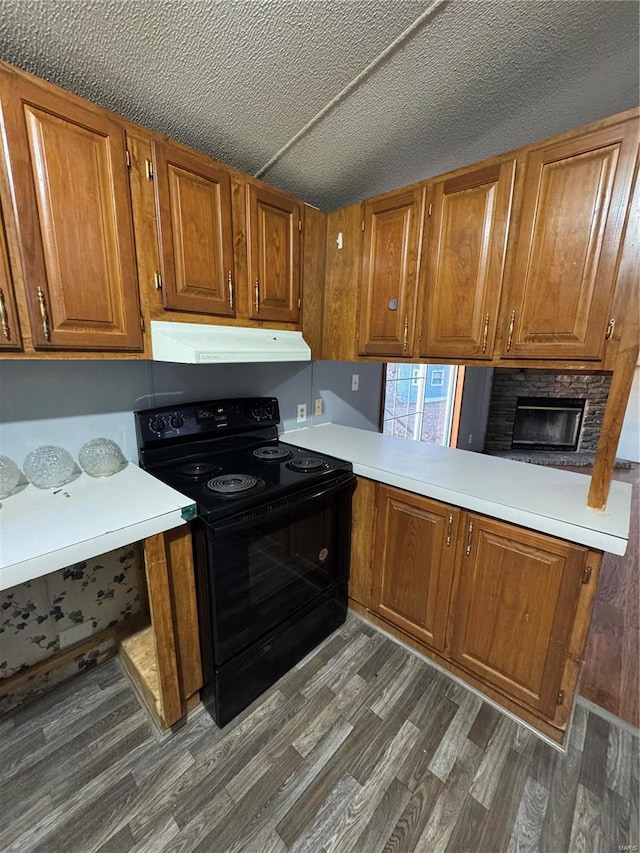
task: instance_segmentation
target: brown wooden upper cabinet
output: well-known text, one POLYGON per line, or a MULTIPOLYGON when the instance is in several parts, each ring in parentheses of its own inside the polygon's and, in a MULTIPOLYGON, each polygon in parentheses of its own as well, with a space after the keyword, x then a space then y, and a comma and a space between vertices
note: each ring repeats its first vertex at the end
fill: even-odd
POLYGON ((223 316, 235 316, 233 245, 230 173, 219 164, 203 155, 186 150, 165 140, 155 139, 153 143, 153 175, 161 265, 161 283, 164 308, 223 316))
POLYGON ((601 358, 611 318, 610 313, 616 281, 616 271, 631 189, 638 143, 638 119, 633 119, 580 135, 567 141, 532 147, 526 151, 524 185, 518 228, 510 251, 514 252, 509 291, 503 313, 503 356, 510 358, 536 358, 597 360, 601 358))
POLYGON ((462 170, 432 184, 429 196, 429 215, 425 221, 421 283, 424 297, 419 352, 420 357, 434 357, 491 359, 493 355, 511 209, 516 164, 514 158, 501 163, 462 170))
POLYGON ((297 323, 300 315, 300 283, 301 277, 300 248, 302 224, 302 204, 290 196, 249 183, 247 187, 247 209, 248 231, 247 237, 249 300, 249 317, 254 320, 297 323))
POLYGON ((6 167, 15 219, 33 342, 36 348, 127 350, 142 349, 142 338, 124 129, 109 113, 3 66, 0 70, 0 99, 7 158, 6 167))
POLYGON ((417 639, 440 652, 444 649, 456 540, 460 511, 433 500, 386 487, 378 487, 378 511, 376 527, 376 544, 373 569, 373 594, 372 609, 379 615, 417 639))
POLYGON ((485 681, 550 719, 554 717, 557 707, 563 700, 560 691, 565 662, 588 555, 587 549, 495 520, 471 514, 463 514, 456 565, 455 591, 448 631, 450 656, 453 660, 485 681))
POLYGON ((419 248, 424 208, 425 188, 391 193, 363 202, 364 236, 361 275, 359 338, 359 354, 366 355, 409 357, 413 355, 413 340, 417 287, 419 248))
POLYGON ((15 300, 14 290, 8 253, 3 219, 0 211, 0 349, 13 350, 18 350, 22 348, 22 341, 15 300))

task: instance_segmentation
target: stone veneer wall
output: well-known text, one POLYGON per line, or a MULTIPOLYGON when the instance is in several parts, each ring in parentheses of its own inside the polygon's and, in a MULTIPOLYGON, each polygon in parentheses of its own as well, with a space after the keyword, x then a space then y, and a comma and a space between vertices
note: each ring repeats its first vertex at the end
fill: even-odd
POLYGON ((510 450, 518 397, 581 398, 587 399, 577 451, 596 452, 605 408, 609 392, 611 377, 606 375, 561 374, 529 369, 514 370, 496 369, 494 373, 485 444, 485 452, 510 450))

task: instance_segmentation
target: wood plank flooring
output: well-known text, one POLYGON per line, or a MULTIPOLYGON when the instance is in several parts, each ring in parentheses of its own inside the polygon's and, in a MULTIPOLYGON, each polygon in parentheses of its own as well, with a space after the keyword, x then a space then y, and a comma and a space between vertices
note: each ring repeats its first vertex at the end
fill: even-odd
POLYGON ((351 615, 345 625, 223 731, 200 709, 179 731, 159 742, 116 660, 80 676, 0 722, 0 848, 3 853, 41 851, 48 853, 148 853, 202 851, 206 853, 362 853, 414 851, 461 853, 615 851, 639 844, 639 747, 637 738, 578 707, 567 755, 561 754, 356 617, 351 615))

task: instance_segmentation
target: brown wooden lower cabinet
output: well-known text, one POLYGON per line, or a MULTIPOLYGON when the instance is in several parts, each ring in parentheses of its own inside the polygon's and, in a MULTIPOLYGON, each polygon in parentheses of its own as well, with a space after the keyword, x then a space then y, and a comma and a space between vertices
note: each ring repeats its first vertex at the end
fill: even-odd
POLYGON ((364 541, 357 525, 376 523, 368 558, 359 547, 357 581, 350 589, 352 607, 419 650, 558 742, 562 742, 575 693, 597 582, 601 554, 580 546, 498 520, 470 513, 424 497, 364 481, 368 506, 375 487, 375 513, 354 513, 354 539, 364 541), (364 580, 363 565, 369 565, 369 585, 364 580))
POLYGON ((407 494, 396 489, 380 488, 373 577, 373 609, 379 614, 433 648, 440 651, 444 649, 457 532, 460 514, 458 510, 427 498, 407 494))

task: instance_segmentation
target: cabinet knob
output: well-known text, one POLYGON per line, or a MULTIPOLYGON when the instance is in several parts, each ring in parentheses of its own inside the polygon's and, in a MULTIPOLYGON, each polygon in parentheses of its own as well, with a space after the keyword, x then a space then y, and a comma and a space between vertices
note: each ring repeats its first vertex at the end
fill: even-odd
POLYGON ((467 537, 466 554, 470 556, 472 545, 473 523, 469 523, 467 537))
POLYGON ((483 334, 482 353, 485 353, 487 348, 488 334, 490 316, 488 312, 485 317, 485 321, 483 334))
POLYGON ((514 309, 511 313, 510 322, 508 332, 507 346, 506 349, 508 353, 511 350, 513 334, 516 316, 516 310, 514 309))
POLYGON ((44 294, 40 287, 37 288, 37 293, 42 324, 42 328, 46 341, 51 342, 51 332, 45 295, 44 294))
POLYGON ((5 303, 4 291, 0 288, 0 322, 4 336, 7 341, 11 341, 11 329, 9 324, 8 315, 5 303))

